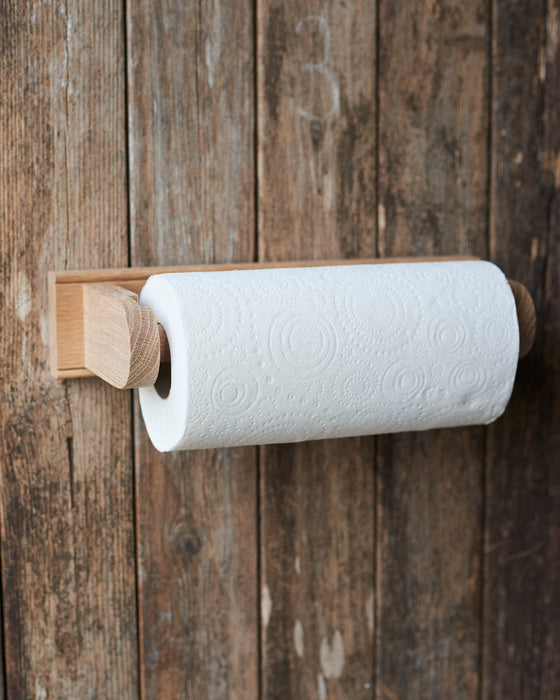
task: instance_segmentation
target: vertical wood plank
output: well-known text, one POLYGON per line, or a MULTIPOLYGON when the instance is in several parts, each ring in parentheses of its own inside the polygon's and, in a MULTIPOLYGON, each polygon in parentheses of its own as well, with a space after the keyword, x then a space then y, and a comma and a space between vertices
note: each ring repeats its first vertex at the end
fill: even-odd
POLYGON ((560 221, 560 3, 556 0, 535 4, 526 1, 493 0, 493 44, 492 161, 490 237, 492 257, 513 277, 528 285, 537 306, 538 332, 532 353, 520 363, 513 395, 505 417, 489 429, 487 451, 488 466, 486 508, 483 682, 483 697, 555 698, 560 696, 560 516, 560 360, 558 349, 560 337, 560 256, 558 232, 560 221))
POLYGON ((55 381, 48 368, 47 271, 54 268, 123 265, 127 260, 127 227, 123 29, 122 2, 51 1, 4 2, 0 10, 1 53, 0 62, 0 252, 4 289, 0 305, 0 427, 2 580, 7 688, 9 698, 136 698, 138 694, 130 397, 94 380, 55 381))
MULTIPOLYGON (((300 0, 288 5, 277 0, 258 1, 258 163, 259 259, 268 260, 371 256, 375 254, 375 139, 376 5, 368 2, 343 3, 300 0)), ((374 456, 372 438, 261 447, 261 576, 262 694, 265 698, 310 697, 328 698, 373 697, 373 575, 374 553, 373 483, 374 456)))
MULTIPOLYGON (((132 264, 139 265, 252 260, 254 253, 254 113, 253 7, 251 2, 235 3, 219 0, 208 3, 146 0, 127 3, 132 264)), ((257 560, 257 489, 255 448, 160 455, 150 444, 138 410, 136 414, 136 486, 142 686, 144 698, 255 698, 258 694, 257 560)))
MULTIPOLYGON (((483 445, 483 430, 474 428, 399 435, 378 439, 377 521, 378 541, 377 601, 377 693, 380 698, 413 697, 475 698, 478 691, 483 445)), ((487 176, 487 99, 488 15, 484 0, 438 0, 423 5, 380 1, 379 54, 379 249, 384 255, 466 253, 484 256, 486 251, 487 176)))

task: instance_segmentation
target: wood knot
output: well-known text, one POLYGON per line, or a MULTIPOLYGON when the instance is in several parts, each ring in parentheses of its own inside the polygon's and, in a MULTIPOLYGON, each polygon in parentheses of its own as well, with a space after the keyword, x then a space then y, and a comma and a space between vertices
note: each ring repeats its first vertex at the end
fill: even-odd
POLYGON ((184 565, 189 565, 199 552, 202 546, 201 540, 198 534, 194 529, 190 528, 184 523, 177 523, 173 528, 169 538, 172 548, 184 565))

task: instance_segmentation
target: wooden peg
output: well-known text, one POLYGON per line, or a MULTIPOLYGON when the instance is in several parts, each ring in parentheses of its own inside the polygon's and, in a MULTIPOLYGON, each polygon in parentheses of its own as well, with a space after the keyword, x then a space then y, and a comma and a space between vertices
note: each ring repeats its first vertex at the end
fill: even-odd
POLYGON ((164 329, 162 325, 157 323, 159 337, 160 353, 160 363, 165 363, 171 361, 169 343, 164 329))
POLYGON ((536 310, 530 293, 524 285, 519 282, 512 280, 508 280, 515 299, 518 321, 520 338, 519 357, 523 359, 530 351, 534 341, 536 332, 536 310))
POLYGON ((84 355, 86 368, 115 387, 123 389, 153 385, 158 377, 161 358, 160 346, 167 347, 167 357, 169 357, 169 349, 163 329, 157 323, 154 313, 151 309, 139 306, 137 294, 113 284, 100 283, 83 285, 84 331, 84 355))

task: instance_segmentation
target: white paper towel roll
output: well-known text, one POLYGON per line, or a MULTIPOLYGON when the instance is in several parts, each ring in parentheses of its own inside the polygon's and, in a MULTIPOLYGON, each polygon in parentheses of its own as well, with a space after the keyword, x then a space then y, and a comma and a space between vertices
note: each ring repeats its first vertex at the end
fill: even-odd
POLYGON ((164 274, 150 277, 142 291, 139 303, 150 306, 167 333, 171 356, 171 386, 166 399, 153 386, 139 389, 142 413, 152 443, 161 451, 285 442, 487 423, 502 415, 512 390, 517 365, 519 338, 515 302, 506 278, 495 265, 481 261, 436 262, 164 274))

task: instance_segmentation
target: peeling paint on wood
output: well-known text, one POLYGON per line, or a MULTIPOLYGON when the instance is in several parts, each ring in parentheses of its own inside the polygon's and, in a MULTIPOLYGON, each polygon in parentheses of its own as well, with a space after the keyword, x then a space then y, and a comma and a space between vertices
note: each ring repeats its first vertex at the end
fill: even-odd
POLYGON ((342 674, 345 660, 343 639, 341 633, 337 630, 331 639, 326 637, 322 639, 320 649, 320 660, 324 678, 339 678, 342 674))
POLYGON ((303 657, 304 651, 304 633, 302 624, 300 620, 296 620, 294 627, 294 642, 296 653, 299 657, 303 657))

